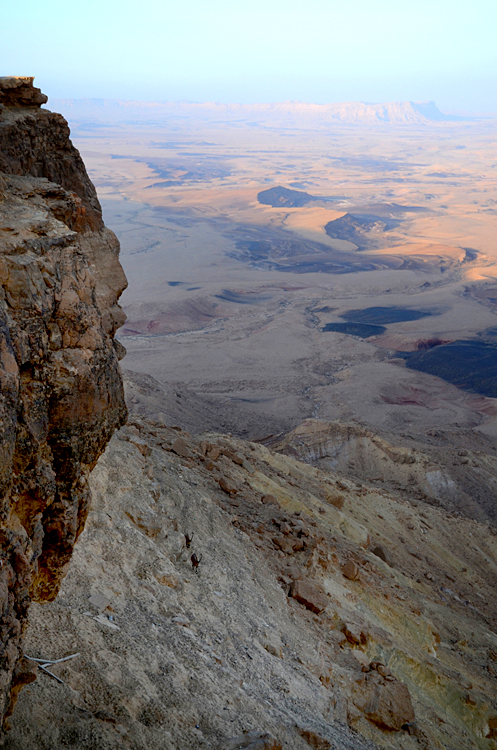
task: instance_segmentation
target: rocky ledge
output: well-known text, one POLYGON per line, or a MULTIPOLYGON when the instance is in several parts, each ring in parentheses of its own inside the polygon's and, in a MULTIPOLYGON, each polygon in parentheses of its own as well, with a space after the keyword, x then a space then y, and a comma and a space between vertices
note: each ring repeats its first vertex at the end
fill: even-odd
POLYGON ((127 282, 118 259, 119 244, 115 235, 104 226, 97 196, 77 149, 71 144, 67 122, 59 115, 39 108, 48 100, 28 77, 0 77, 0 495, 1 499, 0 544, 1 651, 0 656, 0 724, 11 714, 20 686, 35 679, 35 665, 23 656, 23 638, 30 602, 51 600, 56 596, 77 539, 84 526, 89 506, 88 476, 115 429, 125 421, 126 413, 118 361, 121 348, 113 334, 125 319, 117 301, 127 282))

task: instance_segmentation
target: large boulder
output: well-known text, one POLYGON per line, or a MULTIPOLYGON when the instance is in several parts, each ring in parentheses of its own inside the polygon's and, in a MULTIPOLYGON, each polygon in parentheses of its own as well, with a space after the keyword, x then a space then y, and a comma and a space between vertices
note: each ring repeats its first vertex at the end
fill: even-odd
POLYGON ((415 720, 415 716, 408 688, 403 682, 390 675, 384 677, 377 671, 373 670, 363 675, 354 685, 353 700, 354 704, 366 717, 370 721, 383 729, 393 731, 399 731, 404 725, 408 725, 415 720))

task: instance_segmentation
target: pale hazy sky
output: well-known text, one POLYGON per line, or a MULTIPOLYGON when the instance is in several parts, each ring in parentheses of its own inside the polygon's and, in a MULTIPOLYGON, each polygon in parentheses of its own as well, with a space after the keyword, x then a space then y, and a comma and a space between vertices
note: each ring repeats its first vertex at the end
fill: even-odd
POLYGON ((129 99, 243 102, 296 100, 318 102, 361 101, 435 100, 444 111, 497 111, 497 0, 254 0, 87 0, 78 3, 67 0, 2 0, 0 75, 36 75, 36 84, 51 97, 96 97, 129 99))

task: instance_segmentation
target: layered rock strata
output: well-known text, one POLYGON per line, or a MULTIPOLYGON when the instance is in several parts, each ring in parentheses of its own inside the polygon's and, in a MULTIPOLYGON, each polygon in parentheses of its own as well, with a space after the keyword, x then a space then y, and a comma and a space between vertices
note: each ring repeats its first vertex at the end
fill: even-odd
POLYGON ((115 235, 104 226, 98 198, 79 154, 70 141, 68 124, 61 116, 39 108, 47 99, 33 84, 33 78, 0 77, 0 490, 1 506, 0 529, 0 717, 2 721, 11 713, 19 687, 34 678, 34 666, 23 657, 22 639, 31 600, 52 600, 56 595, 78 537, 84 526, 90 502, 88 475, 116 428, 124 422, 126 414, 118 362, 119 347, 113 335, 125 318, 117 301, 127 282, 118 259, 119 244, 115 235))

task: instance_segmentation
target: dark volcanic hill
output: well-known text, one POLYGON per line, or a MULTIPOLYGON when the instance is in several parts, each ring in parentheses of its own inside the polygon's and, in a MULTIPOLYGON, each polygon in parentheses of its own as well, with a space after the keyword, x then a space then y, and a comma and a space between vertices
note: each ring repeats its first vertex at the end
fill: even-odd
POLYGON ((275 207, 301 207, 313 202, 321 200, 303 191, 294 190, 280 186, 279 186, 259 192, 257 196, 259 203, 275 207))

